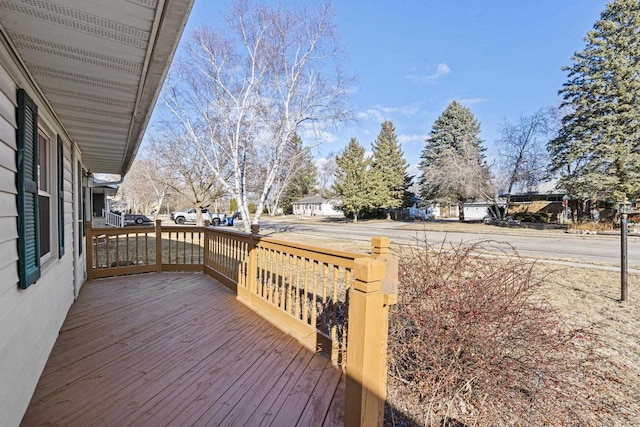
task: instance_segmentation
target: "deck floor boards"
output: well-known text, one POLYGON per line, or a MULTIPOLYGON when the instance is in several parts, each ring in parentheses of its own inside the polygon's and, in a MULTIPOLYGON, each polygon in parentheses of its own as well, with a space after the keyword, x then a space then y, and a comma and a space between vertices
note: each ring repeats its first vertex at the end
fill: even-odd
POLYGON ((341 425, 344 405, 344 378, 326 357, 308 351, 293 338, 283 333, 236 300, 235 294, 207 275, 199 273, 148 274, 90 281, 83 286, 79 299, 72 306, 22 423, 26 426, 53 425, 83 426, 214 425, 244 426, 261 425, 288 426, 341 425))

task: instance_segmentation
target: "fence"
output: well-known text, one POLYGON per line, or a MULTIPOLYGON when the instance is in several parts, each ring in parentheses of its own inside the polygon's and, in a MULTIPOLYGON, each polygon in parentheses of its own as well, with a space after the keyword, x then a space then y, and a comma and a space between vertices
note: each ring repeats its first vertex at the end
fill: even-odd
POLYGON ((323 352, 330 356, 334 364, 346 371, 345 425, 377 425, 382 422, 386 389, 386 348, 388 324, 388 305, 394 302, 394 289, 382 291, 382 282, 397 282, 397 272, 388 254, 389 242, 387 238, 373 238, 372 256, 362 253, 332 250, 259 236, 256 225, 249 234, 217 227, 162 226, 159 220, 154 227, 137 227, 93 229, 88 222, 86 230, 87 242, 91 247, 86 256, 88 277, 92 278, 172 270, 204 271, 237 293, 239 299, 282 330, 294 336, 311 350, 323 352))

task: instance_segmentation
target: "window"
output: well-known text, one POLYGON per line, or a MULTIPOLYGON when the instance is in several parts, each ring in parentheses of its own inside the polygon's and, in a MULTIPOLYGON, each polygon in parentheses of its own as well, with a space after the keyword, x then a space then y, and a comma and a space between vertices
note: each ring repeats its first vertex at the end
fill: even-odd
POLYGON ((40 254, 40 258, 51 253, 51 231, 50 227, 51 211, 51 202, 50 185, 49 166, 51 157, 50 148, 50 140, 40 132, 38 134, 38 153, 39 157, 38 168, 38 194, 40 233, 39 232, 40 254))
POLYGON ((19 287, 25 289, 40 279, 42 262, 51 258, 56 249, 55 243, 57 235, 57 252, 59 257, 64 256, 64 166, 63 147, 61 139, 57 137, 57 147, 52 136, 52 132, 45 127, 39 128, 37 106, 24 90, 20 89, 18 93, 17 121, 18 125, 17 140, 18 241, 19 265, 19 287))

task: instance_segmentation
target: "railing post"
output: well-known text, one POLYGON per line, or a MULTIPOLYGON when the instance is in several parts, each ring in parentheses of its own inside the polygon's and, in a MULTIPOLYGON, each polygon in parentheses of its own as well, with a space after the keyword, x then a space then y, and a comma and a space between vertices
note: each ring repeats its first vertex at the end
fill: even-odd
POLYGON ((372 237, 371 246, 372 257, 376 258, 381 255, 385 255, 389 254, 389 250, 390 240, 388 237, 377 236, 372 237))
POLYGON ((347 337, 347 372, 344 423, 345 426, 381 426, 384 418, 384 407, 386 396, 386 361, 388 326, 388 307, 385 303, 385 296, 382 291, 382 280, 385 274, 385 262, 370 258, 360 258, 355 260, 354 271, 354 287, 349 296, 349 327, 347 337))
MULTIPOLYGON (((251 235, 249 241, 247 267, 246 284, 246 294, 244 296, 248 302, 251 302, 251 298, 255 295, 257 287, 257 271, 258 267, 257 262, 257 245, 258 241, 259 225, 255 224, 251 224, 251 235)), ((242 287, 238 287, 238 291, 241 292, 242 287)))
POLYGON ((86 250, 85 248, 86 255, 85 256, 87 276, 88 280, 93 278, 93 248, 92 221, 85 221, 86 250))
POLYGON ((371 251, 372 257, 385 263, 385 274, 382 280, 382 291, 385 295, 385 303, 391 305, 397 303, 399 265, 397 257, 390 253, 390 240, 388 237, 376 236, 371 239, 371 251))
POLYGON ((162 249, 162 233, 161 220, 156 219, 155 224, 155 232, 156 240, 155 238, 156 248, 156 272, 162 272, 162 262, 163 254, 162 249))
POLYGON ((203 271, 206 271, 205 268, 208 264, 210 248, 210 242, 209 240, 211 236, 209 231, 209 227, 210 223, 208 220, 205 220, 205 227, 203 231, 203 241, 204 245, 203 260, 203 271))

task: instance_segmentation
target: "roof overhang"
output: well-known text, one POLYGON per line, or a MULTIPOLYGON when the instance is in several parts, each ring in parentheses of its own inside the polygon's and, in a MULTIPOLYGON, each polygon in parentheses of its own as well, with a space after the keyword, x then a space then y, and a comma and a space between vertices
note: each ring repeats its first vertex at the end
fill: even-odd
POLYGON ((125 175, 135 156, 194 1, 190 0, 111 0, 107 1, 73 0, 0 0, 0 25, 29 73, 51 106, 69 136, 79 146, 86 167, 93 172, 125 175))

